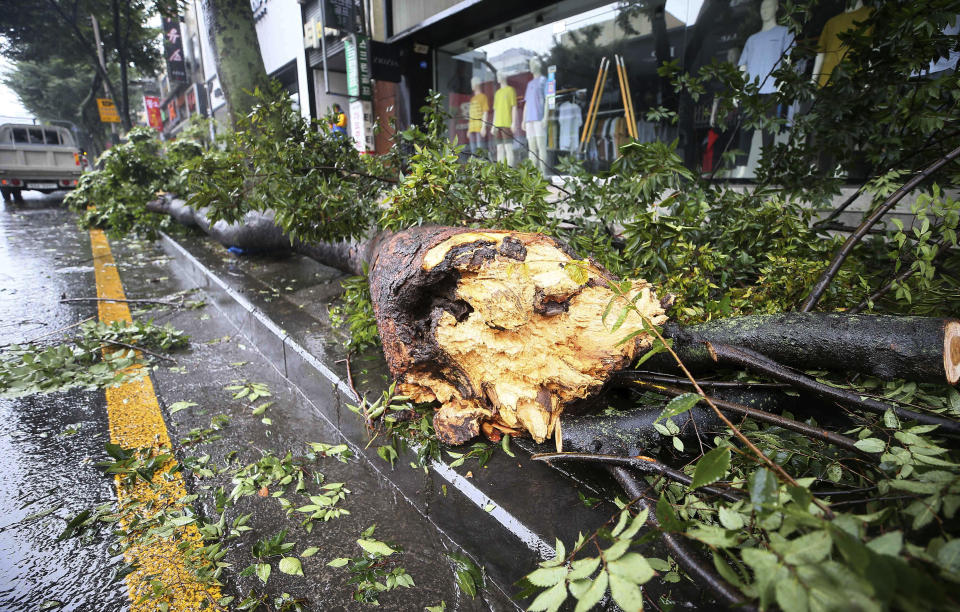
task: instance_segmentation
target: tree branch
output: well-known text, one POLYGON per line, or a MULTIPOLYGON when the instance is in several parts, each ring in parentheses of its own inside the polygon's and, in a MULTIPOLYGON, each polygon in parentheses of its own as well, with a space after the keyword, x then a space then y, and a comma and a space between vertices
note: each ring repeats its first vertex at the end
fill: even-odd
POLYGON ((913 178, 892 194, 871 214, 859 225, 857 229, 844 243, 820 278, 814 285, 810 293, 800 308, 800 312, 810 312, 820 299, 854 248, 875 224, 907 194, 945 165, 960 156, 960 147, 957 147, 919 173, 913 178))

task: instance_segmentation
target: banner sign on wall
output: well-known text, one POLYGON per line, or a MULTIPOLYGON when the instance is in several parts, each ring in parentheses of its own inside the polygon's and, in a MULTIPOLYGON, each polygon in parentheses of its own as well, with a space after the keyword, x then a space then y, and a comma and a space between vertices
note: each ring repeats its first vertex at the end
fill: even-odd
POLYGON ((162 129, 163 125, 163 120, 161 115, 160 98, 155 96, 144 96, 144 106, 146 110, 148 122, 148 126, 158 129, 162 129))
POLYGON ((164 48, 168 77, 170 82, 187 82, 187 78, 186 67, 179 21, 178 17, 171 18, 165 17, 163 18, 164 48))
POLYGON ((372 103, 368 101, 356 100, 352 100, 349 104, 349 125, 350 133, 355 145, 356 149, 362 153, 373 153, 375 148, 374 139, 372 128, 372 103))
POLYGON ((370 100, 372 96, 372 87, 369 56, 369 40, 364 36, 352 35, 344 39, 344 43, 346 63, 348 95, 352 98, 358 98, 362 100, 370 100))

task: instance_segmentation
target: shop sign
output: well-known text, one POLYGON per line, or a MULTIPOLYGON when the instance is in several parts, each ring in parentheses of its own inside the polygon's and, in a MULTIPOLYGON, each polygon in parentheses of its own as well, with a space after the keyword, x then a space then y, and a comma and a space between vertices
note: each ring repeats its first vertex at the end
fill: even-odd
POLYGON ((400 82, 402 74, 401 59, 401 54, 396 46, 390 44, 369 40, 370 56, 371 76, 374 80, 383 81, 400 82))
POLYGON ((370 101, 354 100, 349 103, 349 130, 355 146, 362 153, 374 153, 375 147, 372 126, 372 104, 370 101))
POLYGON ((149 126, 158 129, 162 129, 163 123, 163 119, 161 115, 161 111, 160 98, 155 96, 144 96, 144 106, 146 110, 147 118, 149 126))
POLYGON ((315 19, 309 19, 304 25, 304 48, 309 49, 319 48, 317 30, 317 23, 315 19))
POLYGON ((324 26, 338 30, 343 34, 359 34, 364 32, 363 0, 322 0, 322 14, 325 21, 324 26))
POLYGON ((117 110, 112 100, 108 98, 97 98, 97 104, 101 123, 120 123, 121 121, 117 110))
POLYGON ((348 95, 352 98, 358 98, 362 100, 370 100, 372 96, 372 88, 369 57, 369 41, 365 36, 351 35, 344 40, 346 62, 348 95))
POLYGON ((163 20, 164 44, 164 48, 168 77, 171 82, 187 82, 187 78, 186 67, 179 22, 179 17, 172 18, 164 17, 163 20))

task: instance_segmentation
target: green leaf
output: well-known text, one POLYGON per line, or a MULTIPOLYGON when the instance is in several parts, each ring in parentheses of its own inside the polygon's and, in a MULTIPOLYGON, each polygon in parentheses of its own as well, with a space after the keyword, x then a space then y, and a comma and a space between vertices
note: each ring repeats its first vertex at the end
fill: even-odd
POLYGON ((314 555, 319 551, 319 547, 308 547, 302 552, 300 556, 304 558, 310 557, 314 555))
POLYGON ((784 612, 807 612, 808 608, 807 599, 808 595, 806 589, 803 588, 796 579, 789 578, 787 579, 778 581, 775 586, 775 595, 777 603, 784 612))
POLYGON ((594 607, 603 598, 608 586, 608 575, 606 571, 601 571, 586 591, 582 593, 574 612, 586 612, 594 607))
POLYGON ((824 530, 819 530, 801 536, 789 542, 782 551, 785 562, 789 564, 813 564, 822 562, 829 554, 832 548, 832 541, 829 533, 824 530))
POLYGON ((528 609, 528 612, 556 612, 566 599, 567 597, 566 582, 561 580, 554 586, 540 594, 532 603, 528 609))
POLYGON ((268 563, 257 563, 255 572, 257 576, 263 584, 266 584, 270 576, 272 569, 271 565, 268 563))
POLYGON ((889 555, 895 557, 899 555, 903 547, 903 534, 900 530, 890 532, 875 538, 866 544, 868 548, 879 554, 889 555))
POLYGON ((862 451, 869 453, 879 453, 884 451, 887 445, 881 440, 877 438, 867 438, 856 442, 855 442, 854 446, 862 451))
POLYGON ((527 580, 536 586, 545 587, 550 587, 565 579, 568 571, 563 565, 558 567, 544 568, 539 568, 526 576, 527 580))
POLYGON ((686 393, 670 400, 656 420, 656 422, 679 415, 690 410, 693 406, 697 404, 700 399, 699 395, 695 393, 686 393))
POLYGON ((769 504, 776 501, 778 488, 776 479, 773 474, 765 467, 761 467, 754 472, 751 476, 749 482, 750 499, 753 504, 755 509, 760 509, 763 504, 769 504))
POLYGON ((718 519, 723 527, 730 530, 736 530, 740 529, 745 525, 742 517, 738 512, 731 510, 724 506, 720 506, 718 513, 718 519))
POLYGON ((558 537, 555 542, 555 555, 553 559, 539 563, 540 567, 546 568, 560 566, 566 559, 565 547, 558 537))
POLYGON ((937 553, 937 560, 943 565, 946 570, 955 574, 960 573, 960 539, 954 539, 941 546, 937 553))
POLYGON ((716 482, 726 475, 730 465, 730 448, 727 446, 720 446, 708 452, 697 462, 694 473, 693 479, 690 486, 690 490, 716 482))
POLYGON ((280 571, 286 574, 303 576, 301 561, 294 557, 285 557, 280 560, 278 567, 280 571))
POLYGON ((599 567, 601 560, 598 556, 590 558, 579 559, 572 562, 570 571, 567 577, 568 581, 574 581, 589 578, 596 570, 599 567))
POLYGON ((358 539, 357 544, 362 548, 373 555, 386 556, 392 555, 396 551, 388 545, 380 541, 372 539, 358 539))
POLYGON ((628 579, 616 574, 610 574, 609 579, 609 586, 611 595, 615 602, 626 612, 634 612, 642 610, 643 604, 642 591, 635 583, 628 579))
POLYGON ((198 404, 193 402, 185 401, 179 401, 174 403, 169 406, 169 413, 172 414, 191 407, 197 406, 198 404))
POLYGON ((336 568, 342 567, 348 564, 352 560, 348 558, 336 558, 327 563, 328 566, 336 568))
POLYGON ((642 584, 647 582, 654 576, 655 572, 646 559, 639 553, 631 552, 608 564, 607 568, 611 575, 619 575, 628 578, 637 584, 642 584))

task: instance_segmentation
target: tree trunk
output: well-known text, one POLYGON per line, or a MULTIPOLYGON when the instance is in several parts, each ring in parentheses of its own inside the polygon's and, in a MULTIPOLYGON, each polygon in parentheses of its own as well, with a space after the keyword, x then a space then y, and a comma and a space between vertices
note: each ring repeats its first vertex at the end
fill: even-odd
MULTIPOLYGON (((686 328, 673 323, 666 325, 663 333, 674 340, 673 348, 688 367, 702 371, 716 369, 717 362, 708 345, 714 343, 750 349, 786 366, 803 369, 823 369, 859 372, 887 379, 904 378, 919 382, 944 382, 955 385, 960 377, 960 320, 888 315, 847 315, 839 313, 788 313, 769 315, 755 315, 717 320, 686 328)), ((658 354, 648 365, 666 365, 668 359, 658 354)))
MULTIPOLYGON (((455 445, 478 435, 481 422, 508 433, 527 431, 538 442, 560 433, 560 416, 564 409, 597 394, 614 371, 627 366, 651 341, 644 333, 621 343, 630 332, 642 329, 641 317, 631 311, 616 332, 601 320, 611 300, 615 318, 625 302, 607 286, 611 275, 594 263, 574 264, 575 256, 566 246, 544 235, 463 228, 419 227, 395 234, 380 247, 370 274, 371 295, 387 362, 401 392, 418 402, 438 400, 441 404, 433 420, 439 439, 455 445)), ((665 320, 663 308, 645 281, 635 281, 629 297, 644 315, 658 325, 665 320)))
MULTIPOLYGON (((221 86, 226 100, 231 121, 235 126, 239 119, 247 115, 256 99, 249 93, 267 85, 268 79, 260 52, 258 40, 249 3, 245 0, 203 0, 202 4, 210 38, 214 43, 214 54, 221 86)), ((298 38, 302 34, 294 32, 298 38)))
MULTIPOLYGON (((483 431, 488 435, 528 432, 539 443, 552 436, 561 445, 560 413, 585 407, 618 372, 628 367, 652 342, 643 332, 623 343, 631 332, 642 332, 642 319, 633 312, 613 331, 623 300, 610 289, 611 275, 594 263, 582 263, 565 245, 543 235, 467 228, 417 227, 395 234, 381 232, 365 242, 329 244, 292 243, 275 224, 271 212, 248 212, 241 224, 209 223, 202 211, 194 212, 181 200, 163 199, 149 203, 147 209, 172 215, 183 223, 195 224, 226 245, 262 249, 292 249, 349 272, 358 274, 367 264, 374 310, 388 366, 402 393, 417 402, 439 401, 433 424, 441 441, 461 444, 483 431)), ((941 425, 944 431, 960 433, 960 423, 935 415, 917 413, 822 384, 785 367, 823 369, 955 384, 960 376, 960 320, 913 317, 811 313, 736 317, 685 328, 669 322, 663 327, 680 359, 691 369, 710 372, 720 367, 753 368, 824 398, 882 414, 890 407, 903 418, 941 425)), ((783 408, 779 392, 732 389, 733 401, 715 400, 722 409, 800 431, 803 426, 766 412, 770 407, 783 408)), ((656 325, 665 322, 664 309, 646 281, 634 281, 631 295, 637 308, 656 325)), ((644 367, 671 371, 676 363, 662 352, 646 362, 644 367)), ((653 392, 684 393, 638 375, 634 386, 650 385, 653 392)))
MULTIPOLYGON (((119 0, 112 0, 111 6, 112 12, 114 47, 116 51, 120 70, 120 96, 119 113, 124 131, 129 131, 132 126, 129 101, 129 86, 127 58, 127 50, 124 38, 121 33, 121 27, 120 4, 119 0)), ((125 20, 129 21, 129 13, 130 3, 126 2, 128 13, 125 20)))

